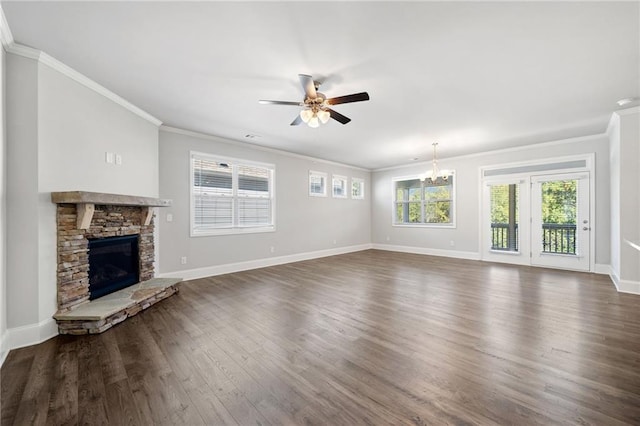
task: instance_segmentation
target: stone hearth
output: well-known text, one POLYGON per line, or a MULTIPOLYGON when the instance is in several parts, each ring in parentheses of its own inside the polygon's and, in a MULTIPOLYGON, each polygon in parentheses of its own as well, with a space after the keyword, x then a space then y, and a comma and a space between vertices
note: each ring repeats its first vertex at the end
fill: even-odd
POLYGON ((63 312, 58 312, 54 317, 58 323, 60 334, 96 334, 104 331, 160 301, 170 296, 178 291, 178 284, 182 279, 166 278, 155 278, 148 281, 139 283, 89 302, 80 305, 74 309, 63 312))
POLYGON ((154 232, 153 207, 170 206, 170 200, 86 192, 52 192, 52 201, 57 204, 57 286, 58 312, 53 316, 58 322, 60 334, 76 334, 99 333, 178 291, 178 280, 169 281, 154 279, 154 232), (89 239, 126 235, 139 235, 138 249, 139 253, 139 269, 140 283, 111 294, 89 302, 89 239), (115 310, 113 300, 119 300, 119 309, 115 310), (107 305, 111 308, 104 310, 107 305))

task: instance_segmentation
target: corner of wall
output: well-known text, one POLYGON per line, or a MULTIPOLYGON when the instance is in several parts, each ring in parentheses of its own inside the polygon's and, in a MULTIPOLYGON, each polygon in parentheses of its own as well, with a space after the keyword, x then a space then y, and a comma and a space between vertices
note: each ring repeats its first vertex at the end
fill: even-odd
POLYGON ((8 354, 7 346, 6 341, 6 332, 5 332, 0 335, 0 366, 1 368, 8 354))
POLYGON ((5 70, 5 48, 13 42, 13 38, 4 14, 1 3, 0 5, 0 40, 1 44, 0 51, 1 58, 0 63, 0 367, 3 364, 8 352, 6 324, 7 326, 6 284, 7 286, 6 273, 6 175, 6 147, 7 143, 6 134, 6 112, 5 101, 6 97, 5 70))

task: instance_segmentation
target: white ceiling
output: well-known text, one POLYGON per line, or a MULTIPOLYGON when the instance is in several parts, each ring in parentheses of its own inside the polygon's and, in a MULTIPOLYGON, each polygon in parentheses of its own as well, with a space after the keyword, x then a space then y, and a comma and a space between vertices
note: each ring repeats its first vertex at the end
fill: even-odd
POLYGON ((640 10, 638 2, 493 2, 185 2, 1 2, 16 42, 40 49, 172 126, 372 169, 410 163, 415 156, 422 161, 431 158, 431 143, 438 140, 440 158, 604 132, 609 118, 620 98, 640 97, 640 10), (371 101, 334 106, 335 110, 353 119, 345 126, 333 120, 317 129, 289 125, 300 109, 294 106, 259 105, 258 99, 303 100, 298 73, 310 74, 324 82, 320 91, 331 97, 368 90, 371 101), (250 140, 247 133, 261 136, 250 140))

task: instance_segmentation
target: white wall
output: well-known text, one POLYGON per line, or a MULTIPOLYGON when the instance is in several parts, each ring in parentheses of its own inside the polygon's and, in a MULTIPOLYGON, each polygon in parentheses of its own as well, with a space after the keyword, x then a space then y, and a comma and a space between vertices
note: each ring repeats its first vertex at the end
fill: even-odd
POLYGON ((619 212, 620 206, 620 180, 621 176, 620 169, 620 116, 614 113, 611 118, 608 129, 608 133, 610 140, 609 148, 610 162, 610 235, 611 242, 610 259, 611 272, 614 277, 614 281, 619 280, 620 272, 620 250, 621 246, 620 229, 620 216, 619 212))
POLYGON ((6 253, 5 249, 6 243, 6 141, 5 118, 5 95, 6 91, 5 78, 5 51, 3 46, 0 46, 0 366, 5 358, 7 351, 5 347, 6 323, 6 253))
POLYGON ((31 58, 9 53, 7 57, 7 122, 8 126, 7 143, 7 218, 8 224, 7 243, 12 249, 8 251, 7 300, 7 322, 9 346, 15 347, 44 340, 57 332, 52 316, 57 309, 56 292, 56 206, 50 200, 50 192, 79 190, 154 197, 158 197, 158 126, 70 76, 68 71, 61 67, 62 72, 42 62, 41 56, 30 53, 31 58), (106 151, 121 154, 123 165, 107 164, 104 156, 106 151))
POLYGON ((160 209, 160 218, 157 222, 160 230, 160 272, 186 277, 203 276, 225 269, 215 267, 259 260, 269 264, 269 260, 304 253, 317 253, 324 250, 338 251, 370 244, 371 238, 370 208, 371 204, 370 175, 367 171, 272 151, 258 149, 250 145, 192 133, 185 134, 160 129, 160 197, 173 200, 172 208, 160 209), (267 233, 197 237, 189 237, 189 160, 191 150, 223 156, 275 164, 276 231, 267 233), (310 197, 308 193, 308 170, 327 172, 330 180, 332 174, 365 179, 365 200, 310 197), (188 265, 180 265, 181 256, 188 257, 188 265), (165 216, 169 213, 173 215, 173 221, 168 223, 165 216), (275 253, 270 252, 270 246, 275 247, 275 253))
POLYGON ((612 256, 611 261, 612 277, 619 290, 640 294, 640 251, 629 243, 640 244, 640 170, 638 166, 640 162, 640 106, 615 112, 609 125, 611 181, 610 189, 611 197, 611 226, 612 256))
POLYGON ((38 282, 38 245, 38 195, 37 180, 39 159, 37 153, 37 64, 35 60, 9 54, 6 58, 7 62, 7 113, 7 229, 7 264, 7 329, 40 322, 37 307, 39 303, 38 282))
POLYGON ((498 151, 482 154, 439 160, 439 166, 443 169, 454 169, 456 174, 456 229, 392 227, 392 178, 421 173, 432 167, 424 164, 373 172, 372 242, 377 245, 388 245, 414 248, 418 251, 467 258, 480 258, 480 172, 480 167, 540 159, 567 156, 585 153, 595 153, 596 161, 595 171, 596 213, 596 241, 595 254, 596 264, 609 265, 609 211, 608 207, 609 169, 608 138, 604 135, 585 138, 581 138, 542 145, 534 145, 517 149, 498 151), (455 246, 449 245, 452 240, 455 246))

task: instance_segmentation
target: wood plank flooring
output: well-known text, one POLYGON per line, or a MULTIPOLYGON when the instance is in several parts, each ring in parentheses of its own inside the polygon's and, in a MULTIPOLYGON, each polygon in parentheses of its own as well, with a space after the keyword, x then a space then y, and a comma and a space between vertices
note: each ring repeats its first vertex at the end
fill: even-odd
POLYGON ((640 424, 640 296, 617 293, 607 276, 370 250, 361 252, 185 282, 179 293, 100 335, 79 337, 60 336, 36 346, 11 351, 1 370, 1 425, 88 424, 135 425, 231 425, 488 424, 584 424, 605 425, 640 424))

